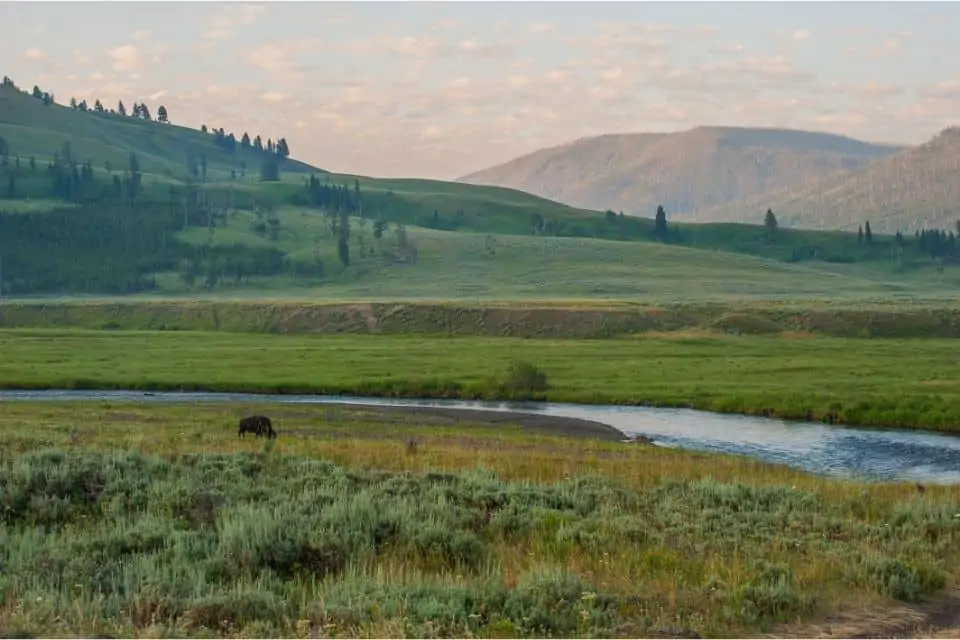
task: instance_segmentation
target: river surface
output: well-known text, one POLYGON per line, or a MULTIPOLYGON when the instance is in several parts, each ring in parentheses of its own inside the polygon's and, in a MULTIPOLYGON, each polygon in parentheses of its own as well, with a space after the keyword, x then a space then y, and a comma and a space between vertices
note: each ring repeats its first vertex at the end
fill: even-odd
POLYGON ((217 402, 299 404, 339 403, 378 406, 418 406, 508 411, 591 420, 612 426, 629 436, 645 435, 661 446, 746 455, 765 461, 784 464, 818 474, 876 481, 918 481, 940 484, 960 484, 960 437, 914 430, 854 428, 680 409, 651 408, 627 406, 445 400, 418 400, 340 396, 246 394, 241 393, 44 390, 40 391, 0 391, 0 401, 31 400, 174 402, 217 402))

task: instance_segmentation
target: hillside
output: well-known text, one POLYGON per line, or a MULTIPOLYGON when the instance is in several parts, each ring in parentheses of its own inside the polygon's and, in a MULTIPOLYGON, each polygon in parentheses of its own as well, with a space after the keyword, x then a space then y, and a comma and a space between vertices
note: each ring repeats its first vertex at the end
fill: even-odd
MULTIPOLYGON (((187 152, 206 158, 208 177, 224 179, 233 170, 240 172, 243 165, 252 174, 258 171, 263 153, 238 147, 232 151, 215 143, 215 136, 182 126, 92 110, 83 111, 54 103, 47 104, 29 94, 4 86, 0 91, 0 135, 9 145, 11 159, 17 155, 25 164, 31 156, 44 163, 68 141, 79 161, 90 160, 98 169, 109 165, 121 170, 127 167, 131 152, 136 154, 144 173, 169 180, 181 178, 187 171, 187 152)), ((283 163, 283 171, 293 173, 317 172, 321 170, 288 157, 283 163)), ((264 142, 268 134, 263 132, 264 142)))
POLYGON ((628 214, 651 217, 659 204, 663 206, 677 220, 711 221, 716 220, 757 221, 773 197, 792 195, 819 183, 823 178, 865 167, 872 161, 900 151, 899 147, 870 144, 841 136, 814 132, 760 128, 700 127, 681 132, 604 135, 534 152, 506 163, 461 177, 463 183, 507 186, 579 207, 623 211, 628 214), (740 218, 713 214, 718 207, 729 207, 742 213, 740 218))
POLYGON ((261 181, 261 164, 270 154, 235 145, 219 144, 215 135, 176 125, 104 112, 84 111, 44 101, 13 87, 0 86, 0 146, 6 145, 9 163, 0 167, 0 209, 33 210, 52 207, 49 178, 43 170, 68 144, 76 164, 89 162, 97 180, 104 184, 128 171, 131 153, 136 155, 142 175, 142 196, 149 200, 168 200, 171 188, 183 191, 189 171, 188 156, 206 159, 205 178, 198 169, 194 177, 195 187, 239 209, 251 209, 258 203, 277 206, 289 203, 302 190, 306 174, 315 174, 326 184, 362 189, 366 211, 410 223, 436 218, 439 225, 455 226, 480 231, 493 229, 529 233, 533 218, 562 221, 582 220, 597 215, 515 190, 422 179, 379 179, 356 175, 332 174, 297 160, 296 140, 291 155, 279 164, 279 181, 261 181), (11 190, 10 173, 14 175, 11 190))
MULTIPOLYGON (((900 231, 911 233, 922 228, 954 228, 960 216, 960 126, 942 132, 927 143, 878 160, 856 171, 829 177, 793 196, 776 198, 771 203, 784 225, 811 228, 822 227, 855 231, 865 218, 869 218, 874 230, 889 233, 900 231)), ((720 219, 738 220, 738 212, 731 208, 717 214, 720 219)))
MULTIPOLYGON (((640 297, 818 295, 951 290, 956 286, 945 265, 960 263, 960 249, 951 233, 928 239, 770 228, 755 224, 679 224, 671 213, 662 227, 650 219, 575 208, 510 188, 416 179, 382 179, 322 172, 289 157, 223 144, 224 137, 151 120, 63 107, 7 87, 0 87, 0 114, 0 255, 4 296, 173 294, 245 296, 255 294, 398 298, 640 297), (208 170, 199 176, 186 160, 205 154, 208 170), (279 175, 262 176, 264 165, 279 167, 279 175), (247 157, 247 172, 235 169, 247 157)), ((850 155, 867 154, 854 140, 834 139, 832 145, 850 155)), ((747 145, 751 136, 728 133, 730 139, 747 145)), ((807 138, 805 133, 792 143, 798 149, 807 138)))

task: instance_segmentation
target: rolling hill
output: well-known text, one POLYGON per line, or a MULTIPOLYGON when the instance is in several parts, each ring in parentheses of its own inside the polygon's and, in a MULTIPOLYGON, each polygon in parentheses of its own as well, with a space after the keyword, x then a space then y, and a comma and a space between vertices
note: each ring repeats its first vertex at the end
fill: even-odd
MULTIPOLYGON (((0 165, 0 250, 4 295, 207 293, 239 295, 265 289, 282 296, 292 294, 391 297, 616 297, 750 295, 904 292, 915 286, 952 289, 955 285, 941 264, 960 261, 960 249, 951 235, 926 242, 876 235, 864 239, 850 233, 765 228, 758 224, 693 224, 678 222, 671 212, 666 230, 657 231, 652 219, 576 208, 511 188, 417 179, 383 179, 325 172, 289 157, 282 161, 279 179, 262 180, 257 167, 269 153, 225 147, 212 134, 134 117, 81 111, 45 102, 10 87, 0 87, 0 133, 7 155, 0 165), (187 155, 202 153, 208 158, 206 179, 188 179, 187 155), (136 190, 128 164, 132 152, 140 159, 142 190, 136 190), (246 176, 235 171, 246 160, 246 176), (69 141, 71 161, 63 160, 69 141)), ((841 157, 862 158, 881 151, 847 139, 780 132, 795 147, 829 148, 841 157)), ((770 145, 775 133, 743 130, 724 130, 726 143, 749 147, 756 136, 770 145)))
POLYGON ((48 104, 11 86, 0 86, 0 137, 9 149, 9 168, 15 172, 15 197, 9 198, 6 178, 0 186, 0 209, 12 206, 11 200, 18 200, 16 210, 39 209, 50 204, 48 180, 42 170, 67 141, 78 164, 89 160, 99 180, 106 180, 127 170, 131 152, 137 156, 143 176, 143 192, 151 199, 166 198, 171 186, 182 189, 187 179, 187 153, 207 159, 207 180, 197 180, 197 187, 243 208, 252 208, 254 202, 281 206, 302 189, 308 174, 315 174, 325 183, 362 188, 367 209, 381 209, 385 217, 413 223, 435 217, 474 231, 529 232, 533 215, 569 222, 597 217, 597 212, 583 211, 517 190, 420 179, 380 179, 358 175, 334 174, 295 159, 297 152, 294 140, 291 156, 282 161, 279 182, 263 182, 258 179, 263 153, 238 147, 231 150, 217 144, 214 135, 178 125, 94 111, 82 111, 54 103, 48 104), (30 171, 29 159, 33 158, 41 171, 30 171))
MULTIPOLYGON (((232 152, 216 144, 213 136, 191 128, 105 112, 82 111, 53 103, 47 104, 29 94, 10 87, 2 87, 0 91, 0 137, 8 143, 11 157, 18 156, 25 162, 31 157, 46 161, 68 141, 78 161, 91 160, 98 168, 108 164, 119 169, 126 168, 131 152, 136 153, 144 173, 169 180, 182 178, 187 170, 186 160, 188 151, 206 157, 209 178, 224 178, 232 169, 239 170, 243 162, 253 174, 259 169, 260 154, 252 149, 237 148, 232 152)), ((305 173, 323 171, 291 158, 284 160, 284 171, 291 173, 305 173)), ((264 141, 269 136, 263 132, 264 141)))
MULTIPOLYGON (((799 193, 774 199, 770 202, 783 224, 803 228, 821 227, 855 231, 865 218, 869 218, 874 230, 889 233, 900 231, 911 233, 918 229, 941 228, 954 229, 960 217, 960 127, 953 127, 942 132, 927 143, 877 160, 857 170, 826 178, 799 193)), ((734 207, 715 213, 717 219, 739 220, 739 215, 734 207)))
POLYGON ((602 135, 547 149, 459 178, 462 183, 512 187, 582 208, 611 209, 649 218, 661 203, 675 220, 757 222, 772 199, 791 196, 816 187, 822 179, 868 166, 873 161, 900 152, 902 147, 871 144, 836 135, 803 131, 759 128, 699 127, 681 132, 602 135), (725 216, 714 213, 723 207, 725 216))

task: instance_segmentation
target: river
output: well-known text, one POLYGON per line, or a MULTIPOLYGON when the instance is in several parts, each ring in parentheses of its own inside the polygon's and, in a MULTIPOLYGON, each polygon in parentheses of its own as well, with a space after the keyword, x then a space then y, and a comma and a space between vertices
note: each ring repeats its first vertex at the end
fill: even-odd
POLYGON ((839 427, 817 423, 795 422, 748 416, 716 414, 702 411, 625 406, 438 400, 417 400, 344 396, 287 395, 197 392, 86 391, 76 390, 0 391, 0 401, 29 400, 175 402, 222 402, 304 404, 342 403, 381 406, 412 406, 515 411, 543 415, 591 420, 609 425, 630 436, 645 435, 658 445, 704 451, 739 454, 824 475, 874 481, 916 481, 939 484, 960 484, 960 437, 916 430, 839 427))

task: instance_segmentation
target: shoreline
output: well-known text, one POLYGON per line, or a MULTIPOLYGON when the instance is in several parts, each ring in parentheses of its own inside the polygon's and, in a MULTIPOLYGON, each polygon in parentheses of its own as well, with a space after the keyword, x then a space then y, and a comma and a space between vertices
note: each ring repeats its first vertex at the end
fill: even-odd
POLYGON ((442 426, 458 426, 456 427, 516 425, 530 431, 553 436, 594 439, 613 442, 643 442, 649 439, 642 437, 634 438, 607 424, 586 419, 532 414, 519 411, 506 411, 452 407, 379 406, 344 402, 332 402, 309 406, 316 407, 326 407, 344 410, 371 412, 382 415, 387 414, 430 417, 442 421, 442 426))
MULTIPOLYGON (((672 402, 660 400, 636 401, 596 394, 572 397, 557 397, 545 392, 513 397, 487 393, 479 389, 463 388, 458 382, 438 383, 435 388, 436 392, 393 388, 317 387, 306 385, 273 385, 269 386, 226 383, 215 384, 189 383, 142 382, 136 385, 79 379, 60 382, 56 384, 40 383, 32 384, 0 382, 0 392, 42 392, 87 391, 142 393, 147 396, 156 393, 194 393, 259 395, 280 397, 295 395, 318 396, 350 396, 375 400, 397 399, 427 401, 498 402, 533 402, 549 404, 569 404, 587 406, 635 407, 653 409, 684 409, 720 415, 731 415, 810 424, 821 424, 848 429, 897 429, 960 437, 960 428, 925 424, 908 424, 898 421, 866 421, 850 422, 833 410, 808 410, 800 412, 766 403, 761 406, 732 408, 693 401, 672 402)), ((449 408, 453 410, 474 411, 470 409, 449 408)), ((517 413, 525 416, 536 414, 517 413)))

